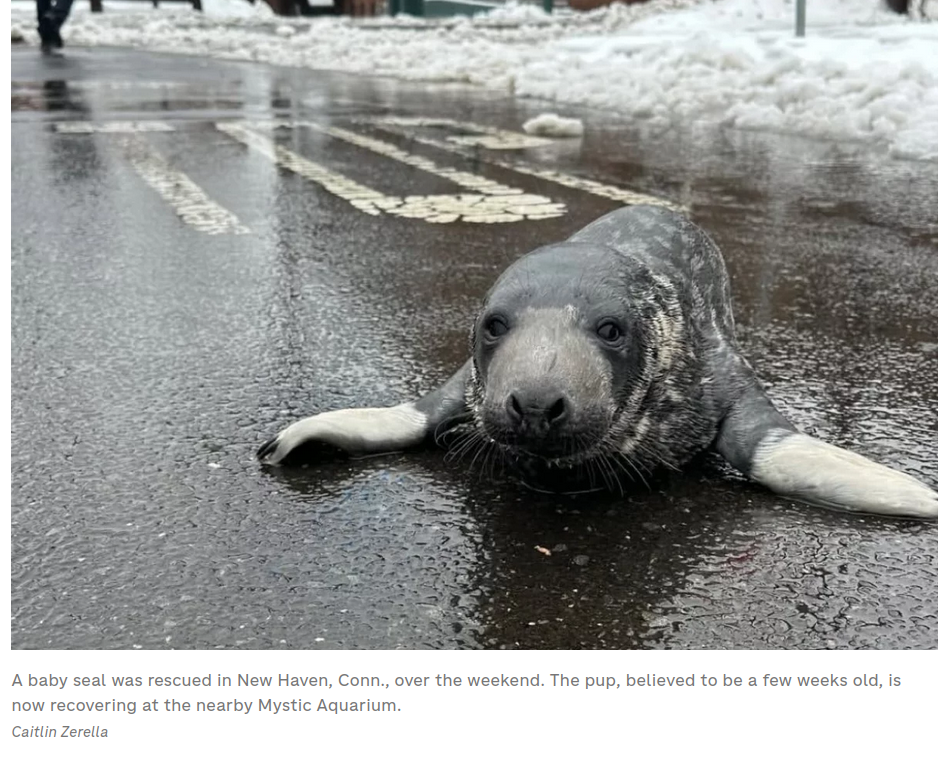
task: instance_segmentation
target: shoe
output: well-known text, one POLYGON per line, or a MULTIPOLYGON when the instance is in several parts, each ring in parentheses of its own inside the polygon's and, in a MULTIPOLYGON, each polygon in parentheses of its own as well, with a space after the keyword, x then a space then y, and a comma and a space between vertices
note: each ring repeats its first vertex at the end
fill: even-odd
POLYGON ((38 30, 41 40, 43 52, 48 52, 46 48, 62 48, 64 45, 60 32, 60 26, 52 16, 46 16, 40 20, 38 30))
POLYGON ((58 29, 52 21, 46 21, 45 23, 41 23, 38 30, 41 38, 41 49, 42 53, 47 55, 58 54, 58 51, 65 45, 58 29))

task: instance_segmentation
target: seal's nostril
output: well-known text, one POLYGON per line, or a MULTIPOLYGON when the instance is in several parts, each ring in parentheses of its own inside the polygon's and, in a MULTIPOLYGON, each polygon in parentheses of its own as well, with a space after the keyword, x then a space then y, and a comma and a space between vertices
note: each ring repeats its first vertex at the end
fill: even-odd
POLYGON ((515 394, 510 394, 506 403, 506 407, 509 417, 515 422, 520 422, 524 416, 524 411, 515 394))
POLYGON ((563 419, 566 414, 566 405, 563 397, 560 397, 547 411, 546 417, 549 424, 555 424, 563 419))

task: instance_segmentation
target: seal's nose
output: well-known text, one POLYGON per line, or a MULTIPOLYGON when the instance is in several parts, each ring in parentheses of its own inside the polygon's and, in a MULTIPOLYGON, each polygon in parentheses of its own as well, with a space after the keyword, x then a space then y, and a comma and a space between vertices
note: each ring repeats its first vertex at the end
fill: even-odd
POLYGON ((505 406, 508 418, 518 431, 529 435, 541 437, 562 426, 568 416, 569 402, 563 394, 557 391, 539 390, 516 390, 508 396, 505 406))

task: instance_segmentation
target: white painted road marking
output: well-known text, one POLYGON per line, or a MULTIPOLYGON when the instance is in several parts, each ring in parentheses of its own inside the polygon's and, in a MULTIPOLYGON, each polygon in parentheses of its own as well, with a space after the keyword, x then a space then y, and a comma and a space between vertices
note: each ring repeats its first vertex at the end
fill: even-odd
POLYGON ((492 180, 467 172, 440 166, 430 159, 410 153, 390 143, 361 135, 341 128, 321 126, 313 122, 292 122, 289 126, 300 126, 309 128, 385 156, 448 180, 471 191, 493 196, 523 194, 523 190, 502 184, 492 180))
POLYGON ((376 123, 402 127, 428 127, 445 128, 457 133, 446 137, 446 141, 458 145, 468 147, 478 146, 493 150, 514 150, 541 147, 553 144, 554 140, 496 128, 471 122, 462 122, 450 119, 440 118, 408 117, 383 117, 379 119, 362 120, 371 123, 376 123))
POLYGON ((326 127, 313 122, 274 121, 270 122, 218 122, 216 128, 281 165, 319 185, 366 213, 373 215, 387 214, 437 223, 461 221, 473 223, 503 223, 562 216, 566 210, 564 204, 552 202, 548 197, 531 194, 474 174, 440 166, 430 160, 407 152, 391 144, 335 127, 326 127), (473 192, 460 194, 392 196, 366 186, 299 155, 275 143, 269 135, 258 133, 256 129, 272 129, 302 127, 315 130, 448 180, 473 192))
POLYGON ((70 121, 55 124, 55 130, 60 133, 84 134, 99 133, 129 133, 152 132, 175 132, 175 127, 166 123, 154 121, 118 121, 106 122, 70 121))
MULTIPOLYGON (((530 165, 521 161, 507 160, 479 153, 471 148, 477 146, 493 148, 482 140, 488 134, 482 134, 478 138, 462 135, 442 140, 421 135, 403 128, 408 127, 446 127, 463 130, 476 130, 481 126, 445 119, 382 117, 371 119, 361 119, 362 123, 372 124, 392 134, 465 157, 471 157, 495 166, 609 199, 628 205, 644 204, 661 206, 679 211, 683 210, 679 205, 658 197, 579 177, 562 172, 530 165)), ((541 145, 552 141, 502 130, 494 130, 499 133, 502 144, 499 150, 516 150, 538 146, 525 144, 525 140, 538 140, 541 145)))
POLYGON ((173 209, 184 222, 199 231, 208 234, 244 234, 249 232, 248 228, 241 224, 236 216, 210 199, 203 190, 186 175, 170 166, 166 160, 142 137, 135 135, 120 137, 120 143, 132 166, 144 181, 154 189, 173 209))
MULTIPOLYGON (((554 218, 567 213, 565 204, 476 174, 441 165, 429 158, 406 151, 392 143, 345 129, 309 121, 283 121, 216 122, 217 129, 281 166, 313 182, 371 216, 386 214, 436 223, 503 223, 554 218), (468 192, 454 194, 414 195, 387 195, 276 144, 269 133, 278 128, 304 128, 318 132, 454 183, 468 192)), ((437 118, 407 117, 383 117, 360 120, 391 134, 463 157, 630 205, 648 204, 680 209, 676 204, 650 195, 477 151, 480 147, 490 151, 520 150, 551 145, 552 140, 468 122, 437 118), (428 127, 458 134, 443 135, 444 139, 419 134, 414 127, 428 127)), ((55 124, 56 131, 65 134, 110 133, 128 135, 121 141, 136 171, 166 200, 186 223, 208 234, 242 234, 249 231, 236 216, 210 199, 190 178, 172 167, 138 133, 176 131, 174 126, 160 121, 124 121, 102 122, 73 121, 55 124)))

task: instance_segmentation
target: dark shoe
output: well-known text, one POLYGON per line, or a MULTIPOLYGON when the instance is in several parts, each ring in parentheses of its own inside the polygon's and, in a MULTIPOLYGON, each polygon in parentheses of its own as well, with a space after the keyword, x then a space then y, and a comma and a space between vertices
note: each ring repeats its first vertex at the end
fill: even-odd
POLYGON ((53 32, 47 28, 42 30, 41 35, 41 50, 44 55, 61 55, 62 40, 57 31, 53 32))
POLYGON ((54 48, 62 48, 64 44, 60 34, 60 24, 53 16, 46 16, 39 20, 38 31, 42 42, 43 52, 48 45, 54 48))

